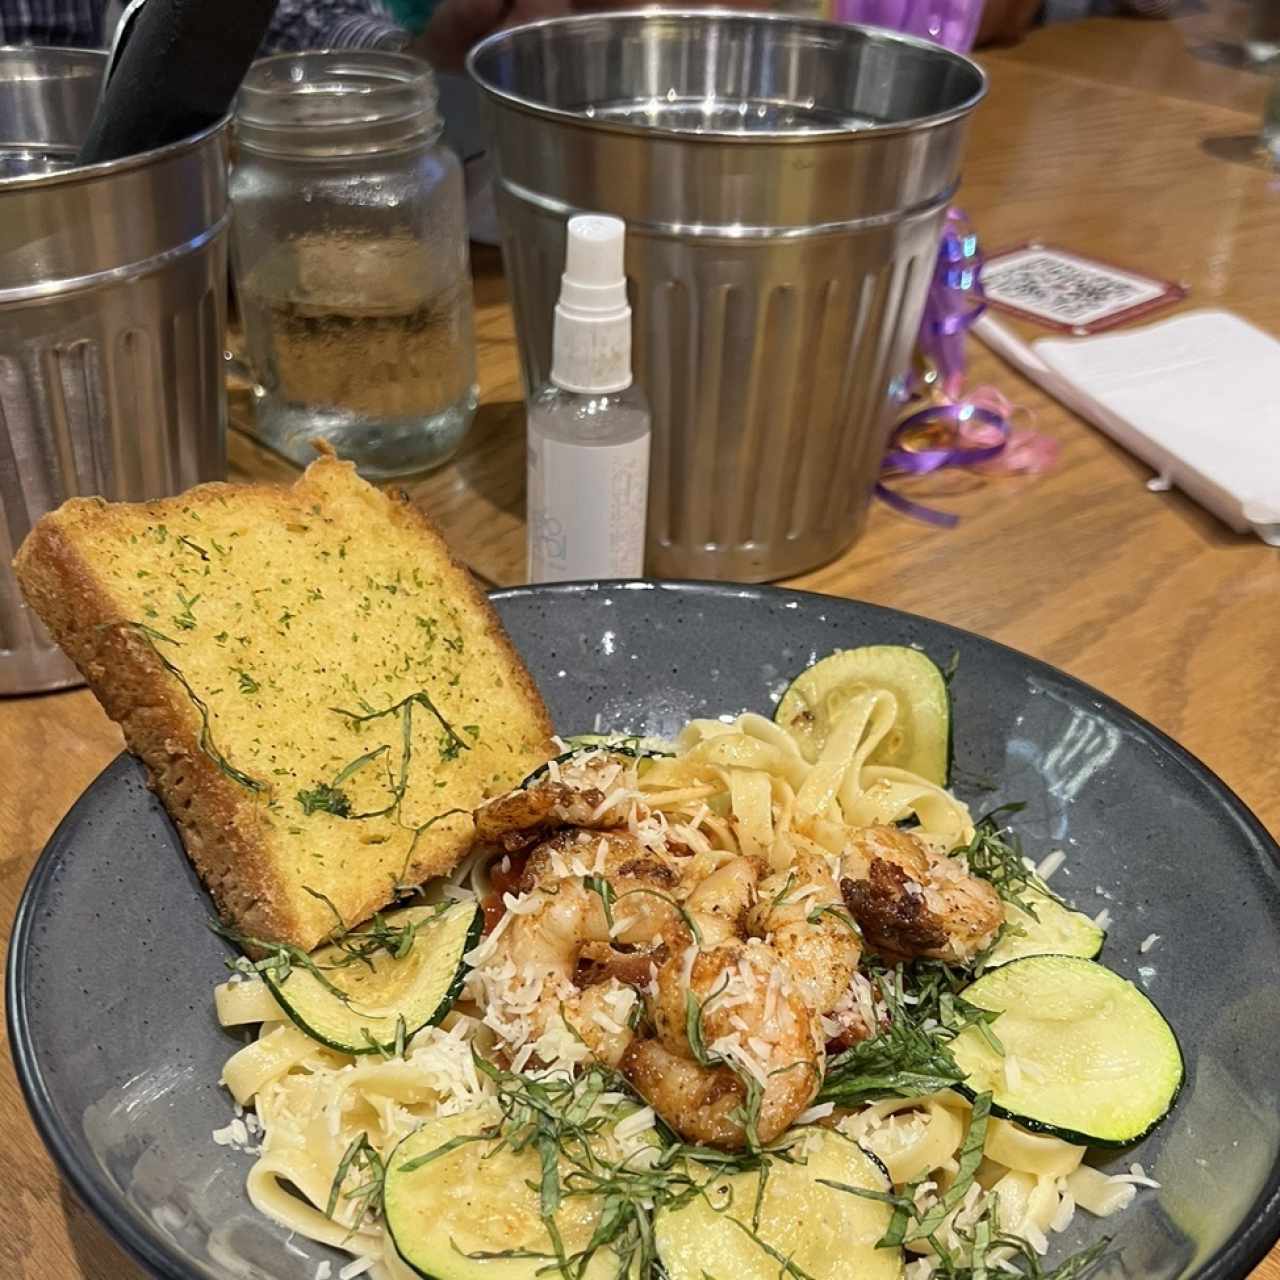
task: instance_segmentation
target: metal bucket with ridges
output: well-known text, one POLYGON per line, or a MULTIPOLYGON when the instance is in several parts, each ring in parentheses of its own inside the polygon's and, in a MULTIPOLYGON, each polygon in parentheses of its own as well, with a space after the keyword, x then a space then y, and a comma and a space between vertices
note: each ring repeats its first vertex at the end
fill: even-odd
POLYGON ((162 497, 225 474, 225 395, 223 369, 227 224, 225 123, 178 143, 107 164, 75 168, 74 158, 96 103, 106 55, 89 50, 0 49, 0 515, 0 695, 74 684, 79 678, 21 599, 8 562, 34 521, 69 497, 98 494, 117 501, 162 497))
POLYGON ((947 206, 956 189, 967 118, 985 90, 984 74, 969 60, 925 41, 876 30, 770 14, 656 10, 552 20, 497 33, 473 50, 468 67, 490 106, 499 213, 526 385, 545 381, 567 218, 585 210, 611 213, 627 221, 636 373, 654 408, 654 439, 649 509, 648 568, 659 575, 759 581, 796 574, 840 554, 862 527, 891 421, 893 391, 910 360, 947 206))

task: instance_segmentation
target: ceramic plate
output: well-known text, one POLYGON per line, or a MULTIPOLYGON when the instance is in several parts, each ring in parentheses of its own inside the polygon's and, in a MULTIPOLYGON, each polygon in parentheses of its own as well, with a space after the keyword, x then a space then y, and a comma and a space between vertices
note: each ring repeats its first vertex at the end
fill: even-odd
MULTIPOLYGON (((893 611, 801 593, 710 585, 630 583, 514 590, 494 600, 548 701, 559 731, 624 730, 668 736, 691 716, 770 710, 789 676, 834 648, 880 641, 921 645, 939 661, 960 657, 954 684, 957 788, 978 811, 1012 799, 1028 803, 1018 825, 1032 854, 1064 847, 1069 861, 1054 883, 1083 911, 1114 916, 1103 960, 1150 991, 1182 1039, 1189 1075, 1174 1112, 1150 1140, 1106 1162, 1115 1170, 1139 1160, 1162 1185, 1105 1225, 1121 1252, 1116 1274, 1146 1278, 1243 1276, 1280 1232, 1280 1114, 1276 1039, 1280 1021, 1280 850, 1221 780, 1150 725, 1062 673, 978 637, 893 611), (1138 944, 1153 932, 1162 940, 1145 954, 1138 944)), ((8 1018, 18 1071, 41 1133, 76 1190, 132 1253, 160 1276, 313 1280, 318 1261, 339 1256, 287 1235, 251 1210, 242 1188, 251 1157, 215 1145, 209 1136, 232 1116, 217 1076, 238 1039, 216 1025, 210 989, 224 974, 225 946, 205 927, 211 909, 136 761, 121 756, 95 781, 54 834, 31 878, 15 926, 8 967, 8 1018)), ((1103 1233, 1104 1224, 1081 1214, 1072 1232, 1055 1239, 1055 1256, 1103 1233)))

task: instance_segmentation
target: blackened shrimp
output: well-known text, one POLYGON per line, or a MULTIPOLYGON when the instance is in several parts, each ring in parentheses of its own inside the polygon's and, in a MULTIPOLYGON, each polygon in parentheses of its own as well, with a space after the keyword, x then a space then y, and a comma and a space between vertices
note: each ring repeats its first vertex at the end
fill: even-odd
POLYGON ((563 783, 545 781, 537 785, 515 790, 491 800, 474 812, 476 841, 484 845, 495 845, 508 852, 515 852, 528 847, 549 832, 562 827, 616 827, 622 824, 620 817, 605 806, 605 794, 595 787, 576 787, 563 783))
POLYGON ((885 825, 855 831, 842 853, 840 887, 845 904, 872 946, 895 957, 927 956, 950 962, 965 962, 990 945, 1004 919, 1002 902, 992 885, 969 874, 961 860, 932 851, 908 831, 885 825))

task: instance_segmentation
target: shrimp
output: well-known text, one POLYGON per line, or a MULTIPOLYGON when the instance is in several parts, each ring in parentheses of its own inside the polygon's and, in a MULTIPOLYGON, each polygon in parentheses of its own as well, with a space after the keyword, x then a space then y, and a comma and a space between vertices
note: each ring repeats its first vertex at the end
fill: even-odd
POLYGON ((820 1022, 796 987, 784 962, 772 948, 758 939, 728 941, 707 951, 692 943, 659 968, 651 1010, 656 1036, 633 1040, 620 1059, 619 1068, 632 1085, 678 1133, 690 1140, 724 1148, 742 1147, 747 1140, 749 1104, 755 1110, 754 1129, 760 1143, 778 1137, 811 1102, 821 1084, 824 1059, 820 1022), (749 1103, 749 1079, 759 1086, 758 1106, 749 1103))
MULTIPOLYGON (((592 868, 610 881, 615 921, 615 937, 608 942, 588 941, 579 952, 579 973, 589 983, 612 979, 635 988, 648 988, 673 949, 683 950, 692 938, 691 923, 704 947, 711 947, 742 935, 742 923, 753 900, 759 866, 751 859, 735 858, 695 884, 679 907, 675 905, 681 889, 674 858, 662 858, 623 834, 591 835, 598 852, 592 868), (645 910, 634 924, 630 901, 647 897, 668 904, 669 912, 645 910), (630 939, 662 921, 661 937, 656 935, 647 946, 630 939)), ((526 889, 534 888, 545 873, 541 852, 554 848, 563 857, 573 849, 568 832, 544 844, 530 860, 523 884, 526 889)))
POLYGON ((833 1012, 847 995, 860 961, 861 948, 856 928, 842 905, 841 893, 827 860, 815 852, 797 849, 792 865, 769 876, 759 887, 759 897, 747 920, 751 934, 769 939, 774 949, 784 961, 803 997, 821 1014, 833 1012))
POLYGON ((633 1038, 622 1053, 617 1067, 631 1085, 677 1133, 686 1139, 704 1145, 731 1150, 745 1146, 746 1135, 744 1127, 746 1091, 740 1078, 728 1067, 705 1067, 690 1058, 673 1054, 655 1039, 633 1038))
POLYGON ((589 986, 573 995, 556 1011, 566 1024, 581 1040, 596 1061, 609 1067, 617 1068, 633 1038, 631 1023, 632 1012, 638 1008, 634 991, 614 979, 589 986))
POLYGON ((907 830, 878 825, 854 832, 842 855, 840 887, 845 904, 871 944, 898 957, 924 956, 961 963, 989 946, 1004 919, 1003 905, 992 885, 969 874, 960 860, 932 851, 907 830))
POLYGON ((744 934, 747 917, 755 899, 761 864, 752 858, 736 856, 695 884, 684 899, 684 908, 698 929, 702 947, 710 949, 744 934))
POLYGON ((579 827, 615 828, 623 824, 621 815, 605 803, 605 793, 593 786, 577 787, 558 782, 545 781, 527 788, 519 788, 489 801, 474 811, 475 838, 478 843, 498 846, 510 854, 522 850, 556 828, 568 826, 579 827))
MULTIPOLYGON (((669 880, 656 874, 662 864, 630 857, 639 847, 620 834, 607 841, 616 869, 603 886, 571 874, 559 879, 551 873, 552 855, 536 849, 529 866, 544 868, 524 894, 510 903, 512 916, 481 973, 494 1028, 513 1046, 536 1040, 565 1024, 599 1061, 615 1066, 631 1036, 627 1017, 637 998, 613 973, 595 973, 596 980, 581 990, 576 979, 585 952, 611 954, 614 945, 647 945, 676 929, 680 914, 665 890, 669 880)), ((584 855, 592 856, 606 836, 592 832, 583 841, 584 855)), ((559 850, 571 849, 582 833, 566 832, 553 839, 559 850)))
POLYGON ((529 855, 520 883, 522 891, 529 892, 537 888, 553 888, 558 881, 567 877, 602 876, 620 894, 629 888, 643 890, 645 894, 657 893, 672 894, 679 882, 679 875, 668 859, 647 849, 627 832, 566 829, 539 844, 529 855))

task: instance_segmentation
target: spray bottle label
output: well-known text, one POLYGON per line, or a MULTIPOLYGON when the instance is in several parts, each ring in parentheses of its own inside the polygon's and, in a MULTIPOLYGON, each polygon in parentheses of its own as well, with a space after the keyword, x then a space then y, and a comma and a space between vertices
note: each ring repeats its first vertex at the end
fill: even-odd
POLYGON ((584 446, 535 437, 529 443, 528 488, 528 575, 531 582, 564 581, 589 578, 638 577, 643 573, 645 517, 649 461, 649 435, 624 444, 584 446))

